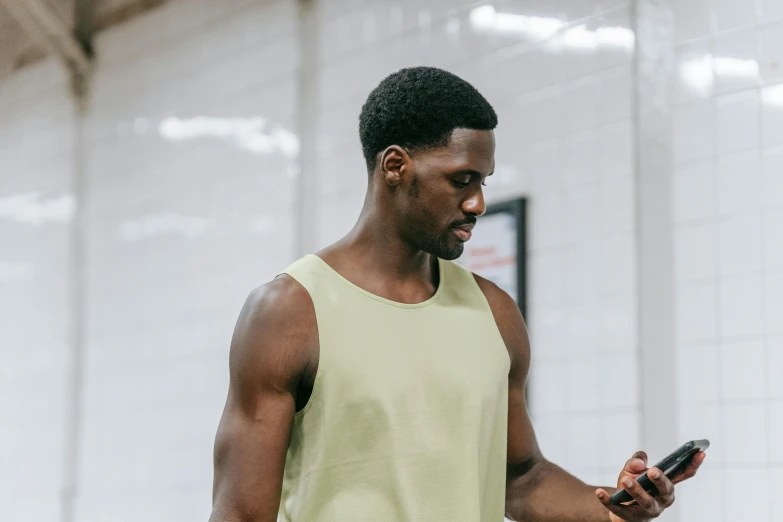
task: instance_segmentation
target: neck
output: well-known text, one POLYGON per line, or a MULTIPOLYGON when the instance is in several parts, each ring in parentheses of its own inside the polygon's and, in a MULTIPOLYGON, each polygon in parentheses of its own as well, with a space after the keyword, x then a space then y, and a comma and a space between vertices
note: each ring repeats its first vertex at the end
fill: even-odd
POLYGON ((350 252, 351 257, 362 270, 384 275, 384 279, 398 283, 431 285, 434 280, 433 271, 437 262, 436 257, 413 246, 401 237, 395 223, 389 221, 388 217, 395 214, 388 211, 383 211, 372 201, 369 191, 357 222, 353 228, 340 242, 345 249, 350 252))

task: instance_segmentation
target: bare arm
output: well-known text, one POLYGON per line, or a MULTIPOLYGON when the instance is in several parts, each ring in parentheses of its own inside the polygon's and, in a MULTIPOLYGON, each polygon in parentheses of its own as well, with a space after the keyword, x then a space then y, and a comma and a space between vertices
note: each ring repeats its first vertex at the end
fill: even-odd
POLYGON ((296 408, 296 395, 300 380, 312 362, 313 344, 317 338, 313 305, 305 289, 288 276, 283 276, 255 290, 248 298, 237 322, 230 350, 230 382, 227 400, 217 433, 214 454, 213 510, 209 522, 276 522, 278 513, 286 454, 296 408))
MULTIPOLYGON (((477 281, 487 298, 511 359, 511 367, 509 375, 506 511, 507 516, 514 520, 537 522, 609 522, 609 512, 595 497, 595 488, 588 485, 544 458, 539 448, 528 413, 525 398, 525 389, 530 363, 530 345, 525 322, 516 304, 510 296, 494 284, 476 275, 477 281)), ((613 487, 605 489, 613 493, 613 487)))
POLYGON ((511 359, 509 379, 508 445, 506 499, 506 513, 510 519, 531 522, 647 522, 657 517, 674 502, 674 484, 690 479, 696 474, 705 457, 704 451, 697 454, 683 472, 671 480, 655 467, 647 469, 647 455, 642 451, 637 452, 626 462, 617 480, 633 497, 634 502, 621 505, 610 504, 609 497, 618 489, 606 487, 597 490, 545 459, 540 452, 527 410, 524 392, 530 363, 530 345, 525 323, 513 299, 491 282, 476 276, 477 281, 487 298, 511 359), (634 481, 645 471, 659 493, 654 497, 634 481))

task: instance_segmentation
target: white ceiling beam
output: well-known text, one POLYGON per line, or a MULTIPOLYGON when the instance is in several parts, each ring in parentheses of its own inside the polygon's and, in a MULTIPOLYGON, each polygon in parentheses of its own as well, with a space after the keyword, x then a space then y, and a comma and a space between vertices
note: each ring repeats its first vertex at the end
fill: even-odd
POLYGON ((91 62, 90 58, 77 40, 68 26, 57 14, 52 8, 41 0, 0 0, 0 1, 28 34, 37 42, 62 59, 76 78, 84 80, 88 77, 91 67, 91 62))

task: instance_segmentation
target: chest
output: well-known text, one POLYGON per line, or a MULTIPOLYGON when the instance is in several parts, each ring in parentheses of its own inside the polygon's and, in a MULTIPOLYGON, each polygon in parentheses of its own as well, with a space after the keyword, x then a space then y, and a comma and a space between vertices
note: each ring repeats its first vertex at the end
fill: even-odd
POLYGON ((393 411, 436 411, 445 408, 482 408, 497 401, 507 388, 509 357, 492 316, 469 308, 452 308, 413 313, 406 310, 383 315, 369 313, 359 322, 351 321, 350 317, 334 318, 327 328, 321 329, 318 372, 346 407, 360 411, 381 409, 393 411))

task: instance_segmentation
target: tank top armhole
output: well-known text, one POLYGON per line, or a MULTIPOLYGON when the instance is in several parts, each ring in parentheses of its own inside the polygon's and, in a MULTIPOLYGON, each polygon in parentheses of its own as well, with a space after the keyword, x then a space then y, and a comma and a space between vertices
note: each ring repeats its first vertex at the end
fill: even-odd
POLYGON ((322 355, 320 330, 318 320, 317 305, 310 290, 303 280, 296 277, 292 270, 287 270, 279 273, 275 276, 286 275, 290 277, 303 287, 308 294, 312 303, 315 316, 316 337, 318 344, 318 365, 316 371, 310 396, 304 407, 300 410, 295 412, 294 419, 296 420, 304 418, 305 414, 309 411, 320 395, 320 383, 323 370, 323 360, 322 355))
POLYGON ((509 353, 501 334, 494 313, 487 297, 477 281, 474 273, 469 269, 457 263, 451 262, 451 269, 461 275, 457 276, 461 278, 464 285, 481 304, 491 320, 498 337, 506 350, 506 354, 510 365, 511 361, 511 354, 509 353))
POLYGON ((492 314, 491 307, 487 298, 475 277, 474 273, 466 267, 455 262, 446 262, 447 270, 452 270, 450 275, 455 285, 460 285, 463 292, 467 292, 466 298, 471 298, 478 299, 484 309, 492 314))
MULTIPOLYGON (((302 419, 316 401, 320 398, 321 382, 321 378, 323 371, 320 344, 320 336, 319 338, 319 343, 318 366, 314 380, 310 396, 306 405, 300 410, 295 412, 294 419, 302 419)), ((317 327, 317 318, 316 320, 316 329, 317 327)))

